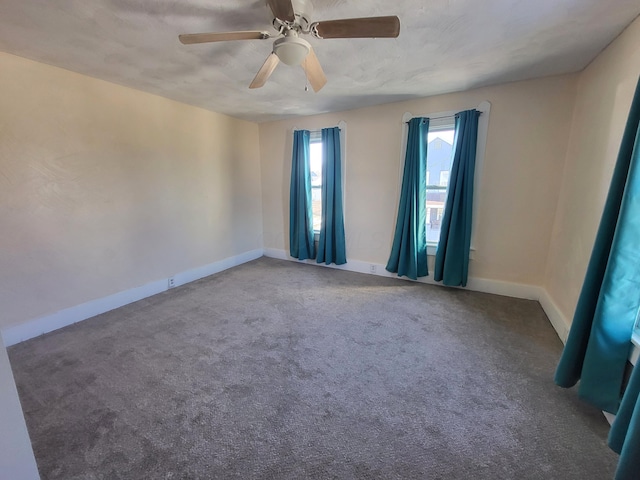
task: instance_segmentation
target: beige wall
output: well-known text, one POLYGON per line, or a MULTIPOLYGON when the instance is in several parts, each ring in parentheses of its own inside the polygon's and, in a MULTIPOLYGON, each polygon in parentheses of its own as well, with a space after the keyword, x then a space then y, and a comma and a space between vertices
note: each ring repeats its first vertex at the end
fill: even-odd
POLYGON ((181 272, 262 247, 260 175, 257 125, 6 54, 0 54, 0 185, 0 306, 0 327, 15 324, 131 288, 181 272))
POLYGON ((640 19, 636 21, 614 42, 580 75, 573 121, 560 197, 549 252, 545 287, 567 321, 571 321, 582 284, 599 223, 633 95, 640 73, 640 19))
POLYGON ((415 115, 473 108, 485 99, 491 103, 488 137, 480 188, 476 195, 478 218, 474 244, 476 251, 470 266, 470 276, 536 285, 543 284, 547 253, 559 191, 573 107, 577 77, 570 75, 517 83, 345 112, 260 124, 260 146, 262 169, 264 236, 265 248, 288 250, 288 200, 292 129, 314 129, 337 124, 341 120, 347 121, 347 139, 345 197, 345 223, 348 259, 383 264, 388 260, 397 211, 402 159, 402 116, 406 111, 415 115))

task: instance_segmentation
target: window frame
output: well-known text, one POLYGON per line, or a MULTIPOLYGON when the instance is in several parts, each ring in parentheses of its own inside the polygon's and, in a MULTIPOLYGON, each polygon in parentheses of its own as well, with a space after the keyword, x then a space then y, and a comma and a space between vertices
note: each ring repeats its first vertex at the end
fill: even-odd
MULTIPOLYGON (((311 128, 302 128, 294 127, 291 131, 305 129, 310 131, 310 144, 321 142, 321 130, 324 128, 331 128, 338 127, 340 130, 341 164, 342 194, 343 214, 343 218, 346 226, 347 219, 346 186, 346 159, 347 129, 347 125, 346 121, 342 120, 336 124, 323 127, 311 128)), ((320 230, 314 230, 314 239, 318 243, 320 230)))
MULTIPOLYGON (((479 206, 481 199, 478 195, 480 189, 487 139, 491 106, 490 102, 485 100, 478 105, 460 108, 455 110, 431 112, 423 114, 414 114, 406 111, 402 117, 402 139, 397 188, 397 195, 399 199, 408 135, 408 123, 412 118, 423 117, 430 119, 429 132, 445 125, 450 125, 450 119, 455 117, 456 113, 465 110, 474 108, 481 112, 478 125, 478 133, 474 182, 474 199, 472 213, 472 226, 470 254, 470 259, 473 259, 476 246, 477 227, 479 206)), ((427 242, 427 254, 434 257, 437 247, 437 242, 427 242)))
MULTIPOLYGON (((455 116, 445 116, 433 120, 433 125, 430 120, 429 128, 427 134, 427 144, 431 143, 428 141, 429 134, 445 131, 455 130, 455 116)), ((434 183, 435 179, 430 183, 428 168, 429 164, 429 149, 427 149, 427 171, 426 194, 437 192, 445 192, 445 200, 448 189, 448 175, 447 178, 447 183, 444 185, 442 184, 443 172, 442 170, 438 179, 438 183, 434 183)), ((431 220, 429 213, 430 208, 427 205, 426 209, 427 217, 427 245, 433 249, 437 248, 438 241, 429 240, 429 224, 431 220)), ((441 221, 444 211, 445 205, 443 204, 442 208, 436 208, 436 215, 437 221, 441 221), (437 214, 439 210, 443 210, 441 214, 437 214)))
MULTIPOLYGON (((317 143, 322 144, 322 140, 321 131, 323 129, 315 129, 310 131, 310 146, 317 143)), ((320 193, 322 190, 322 186, 323 182, 318 186, 311 186, 312 199, 313 195, 314 189, 320 189, 320 193)), ((316 230, 314 227, 314 236, 319 236, 320 228, 316 230)), ((315 226, 315 221, 313 223, 315 226)), ((321 169, 322 171, 322 164, 321 169)))

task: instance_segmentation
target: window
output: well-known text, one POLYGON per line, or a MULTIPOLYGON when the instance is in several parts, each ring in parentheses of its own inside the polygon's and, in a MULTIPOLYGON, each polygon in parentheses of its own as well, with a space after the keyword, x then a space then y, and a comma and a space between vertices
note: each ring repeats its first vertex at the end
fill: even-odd
MULTIPOLYGON (((322 190, 323 180, 322 176, 323 156, 322 131, 320 128, 315 130, 310 130, 310 170, 312 198, 313 229, 317 240, 320 232, 322 221, 322 190)), ((341 121, 336 125, 340 130, 341 169, 342 189, 344 195, 345 183, 346 139, 346 134, 347 122, 341 121)), ((342 203, 344 216, 345 204, 345 200, 343 195, 342 203)))
POLYGON ((444 212, 447 190, 453 157, 453 147, 455 128, 455 120, 453 116, 431 120, 428 136, 426 185, 427 183, 426 201, 427 243, 437 243, 440 237, 441 223, 444 212))
MULTIPOLYGON (((444 206, 451 168, 455 130, 455 117, 456 111, 444 111, 440 112, 405 112, 402 118, 405 142, 401 150, 403 158, 406 153, 406 143, 409 119, 416 117, 425 117, 430 119, 429 125, 426 180, 427 186, 427 216, 426 220, 428 249, 428 255, 435 255, 440 235, 440 223, 444 214, 444 206), (447 159, 445 168, 435 168, 437 164, 443 157, 447 159)), ((483 101, 475 108, 481 112, 478 125, 478 138, 474 180, 474 195, 477 199, 480 190, 480 183, 483 167, 491 105, 488 101, 483 101)), ((478 220, 477 209, 478 202, 474 200, 473 209, 473 219, 471 243, 472 256, 475 249, 475 234, 478 220)), ((402 164, 398 174, 401 183, 403 169, 402 164)), ((467 105, 466 110, 474 107, 467 105)), ((638 331, 640 337, 640 327, 638 331)))
POLYGON ((310 136, 310 169, 312 196, 313 228, 315 233, 319 233, 321 227, 322 211, 321 191, 322 189, 322 155, 323 157, 321 134, 321 130, 313 130, 310 136))

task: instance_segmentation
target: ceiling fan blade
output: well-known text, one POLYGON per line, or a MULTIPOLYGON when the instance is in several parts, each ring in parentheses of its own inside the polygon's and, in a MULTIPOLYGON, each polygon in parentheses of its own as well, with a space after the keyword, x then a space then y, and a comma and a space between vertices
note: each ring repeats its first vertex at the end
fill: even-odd
POLYGON ((268 57, 260 69, 252 82, 249 87, 251 89, 259 88, 265 85, 266 82, 271 75, 278 64, 280 60, 276 54, 272 52, 268 57))
POLYGON ((373 17, 336 20, 317 22, 312 25, 312 30, 321 38, 395 38, 399 36, 400 28, 400 22, 398 16, 385 16, 381 17, 373 17))
POLYGON ((313 88, 314 92, 318 92, 327 83, 327 79, 313 49, 312 48, 302 63, 302 66, 309 82, 313 88))
POLYGON ((291 0, 269 0, 267 2, 275 17, 283 21, 291 22, 295 22, 295 14, 292 2, 291 0))
POLYGON ((179 35, 180 42, 184 44, 193 44, 224 41, 237 40, 261 40, 270 38, 270 36, 267 32, 257 31, 236 31, 232 32, 210 33, 185 34, 179 35))

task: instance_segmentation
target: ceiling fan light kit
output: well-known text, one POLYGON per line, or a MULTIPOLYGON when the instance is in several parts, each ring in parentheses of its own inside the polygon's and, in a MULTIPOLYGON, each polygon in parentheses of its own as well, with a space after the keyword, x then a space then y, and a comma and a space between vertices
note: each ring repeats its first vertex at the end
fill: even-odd
POLYGON ((302 64, 303 60, 307 57, 311 49, 311 45, 305 40, 298 37, 297 34, 288 33, 283 37, 275 40, 273 47, 273 51, 284 64, 293 66, 302 64))
MULTIPOLYGON (((259 88, 263 86, 280 61, 289 66, 301 65, 314 91, 318 92, 328 81, 310 43, 298 36, 302 34, 309 34, 319 39, 330 38, 397 38, 400 30, 399 18, 394 16, 344 19, 310 23, 310 19, 313 8, 310 0, 266 0, 273 17, 272 24, 278 36, 283 36, 275 40, 272 51, 252 82, 249 88, 259 88)), ((204 43, 237 40, 265 40, 273 37, 266 32, 258 31, 249 31, 245 32, 231 32, 188 34, 180 35, 179 40, 184 44, 204 43)))

